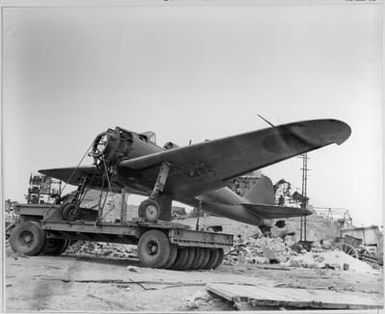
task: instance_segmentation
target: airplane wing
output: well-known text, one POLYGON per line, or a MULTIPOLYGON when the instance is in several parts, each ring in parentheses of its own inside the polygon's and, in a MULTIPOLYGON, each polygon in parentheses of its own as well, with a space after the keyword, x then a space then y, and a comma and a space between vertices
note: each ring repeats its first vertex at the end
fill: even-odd
MULTIPOLYGON (((108 189, 108 182, 102 178, 100 171, 94 166, 84 166, 80 167, 76 167, 58 168, 38 170, 43 174, 57 179, 67 183, 73 185, 77 186, 82 183, 82 180, 85 175, 88 175, 90 179, 89 183, 88 183, 91 188, 97 189, 101 189, 104 185, 104 189, 108 189)), ((127 189, 127 192, 130 193, 142 195, 148 195, 148 190, 139 185, 140 186, 132 186, 127 189)), ((120 193, 123 186, 116 183, 117 182, 111 181, 111 190, 116 193, 120 193)))
POLYGON ((81 183, 81 179, 86 175, 97 175, 98 172, 96 167, 77 167, 79 168, 72 167, 68 167, 66 168, 59 168, 39 170, 39 172, 43 174, 51 177, 56 178, 69 184, 76 185, 77 185, 81 183))
POLYGON ((118 167, 128 172, 140 172, 144 185, 152 185, 155 179, 150 180, 145 178, 153 177, 162 162, 167 162, 171 164, 170 173, 166 183, 165 192, 175 195, 195 196, 204 191, 217 189, 226 185, 224 181, 247 173, 251 171, 271 165, 283 160, 335 143, 340 144, 350 136, 351 130, 347 124, 338 120, 325 119, 321 120, 312 120, 292 123, 250 132, 233 136, 160 152, 133 159, 123 160, 118 167))

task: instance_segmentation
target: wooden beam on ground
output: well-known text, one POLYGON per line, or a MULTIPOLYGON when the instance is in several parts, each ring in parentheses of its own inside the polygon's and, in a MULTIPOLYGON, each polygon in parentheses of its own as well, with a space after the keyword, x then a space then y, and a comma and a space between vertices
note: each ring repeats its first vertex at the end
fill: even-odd
POLYGON ((383 308, 383 300, 381 295, 377 295, 361 293, 342 292, 326 290, 283 288, 278 288, 266 286, 249 286, 233 284, 207 284, 206 290, 233 303, 241 304, 246 302, 255 307, 273 307, 277 308, 306 309, 376 309, 383 308))

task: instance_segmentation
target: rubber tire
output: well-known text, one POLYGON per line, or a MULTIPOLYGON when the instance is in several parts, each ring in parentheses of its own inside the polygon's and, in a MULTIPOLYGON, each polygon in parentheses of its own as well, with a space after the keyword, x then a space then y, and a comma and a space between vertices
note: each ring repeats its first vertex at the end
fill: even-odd
POLYGON ((61 209, 61 215, 63 219, 64 220, 69 220, 69 213, 75 208, 75 204, 73 203, 67 203, 69 204, 64 204, 62 208, 61 209))
POLYGON ((168 237, 162 232, 153 228, 152 230, 146 231, 140 238, 137 247, 139 260, 141 265, 145 267, 158 268, 163 268, 166 264, 170 256, 171 250, 171 246, 168 237), (157 252, 154 254, 150 254, 148 246, 152 244, 157 246, 157 252))
POLYGON ((150 199, 146 199, 146 200, 142 202, 139 206, 138 211, 138 216, 142 218, 147 222, 155 222, 158 220, 160 213, 160 206, 157 201, 150 199), (147 210, 147 208, 150 206, 154 206, 156 210, 156 212, 154 212, 152 211, 150 212, 154 214, 150 216, 147 210))
POLYGON ((216 261, 212 267, 214 269, 215 269, 222 263, 224 255, 224 252, 222 248, 218 249, 215 249, 217 257, 216 261))
POLYGON ((211 255, 210 249, 206 248, 203 248, 204 261, 203 261, 201 266, 200 269, 208 269, 206 268, 210 259, 211 255))
POLYGON ((59 255, 65 251, 68 248, 69 244, 69 240, 65 239, 53 238, 46 238, 45 244, 41 253, 43 255, 59 255))
POLYGON ((13 251, 22 253, 27 255, 34 256, 39 254, 43 249, 45 242, 46 237, 45 235, 45 231, 41 229, 38 223, 26 221, 16 226, 11 235, 9 241, 11 247, 13 251), (23 232, 29 233, 32 237, 32 244, 28 246, 27 244, 23 243, 22 236, 23 232))
POLYGON ((207 263, 203 268, 204 269, 212 269, 215 264, 217 261, 219 257, 219 255, 216 250, 217 249, 209 249, 209 259, 207 263))
POLYGON ((195 270, 200 269, 203 264, 205 258, 205 254, 203 250, 203 249, 198 247, 196 250, 197 254, 193 264, 191 268, 195 270))
POLYGON ((190 270, 193 263, 195 259, 196 253, 196 248, 194 247, 189 247, 185 249, 188 249, 188 258, 185 264, 181 269, 186 270, 190 270))
POLYGON ((177 257, 178 249, 176 245, 172 245, 171 243, 170 250, 170 255, 164 268, 169 269, 170 269, 173 264, 174 264, 177 257))
POLYGON ((70 221, 74 221, 80 219, 80 208, 76 205, 68 211, 68 220, 70 221))
POLYGON ((203 269, 203 268, 207 263, 210 256, 209 257, 209 253, 206 248, 200 248, 201 260, 199 264, 197 269, 203 269))
POLYGON ((189 256, 189 251, 187 247, 181 247, 183 248, 178 248, 177 253, 177 257, 174 263, 171 267, 171 269, 178 270, 184 269, 183 268, 187 261, 189 256))

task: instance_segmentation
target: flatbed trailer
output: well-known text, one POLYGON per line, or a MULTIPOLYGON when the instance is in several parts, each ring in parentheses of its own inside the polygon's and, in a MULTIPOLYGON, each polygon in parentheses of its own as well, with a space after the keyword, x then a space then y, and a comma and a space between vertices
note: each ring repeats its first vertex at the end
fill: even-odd
POLYGON ((30 255, 46 254, 55 255, 63 253, 71 242, 80 240, 87 241, 130 244, 137 245, 139 261, 143 267, 166 268, 178 270, 199 269, 210 269, 218 267, 223 259, 223 250, 230 247, 233 242, 233 236, 229 234, 191 230, 189 226, 170 221, 145 222, 143 218, 137 218, 127 221, 120 221, 112 223, 97 221, 97 211, 85 208, 80 208, 80 218, 74 221, 64 220, 61 213, 62 205, 40 204, 18 204, 15 209, 15 213, 19 215, 19 220, 13 229, 10 238, 10 244, 13 250, 19 252, 30 255))

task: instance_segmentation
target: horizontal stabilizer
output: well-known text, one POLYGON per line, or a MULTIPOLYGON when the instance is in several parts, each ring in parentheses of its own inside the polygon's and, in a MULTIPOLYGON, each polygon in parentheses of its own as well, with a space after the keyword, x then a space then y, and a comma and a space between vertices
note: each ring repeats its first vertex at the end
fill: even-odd
POLYGON ((86 175, 90 175, 97 174, 98 172, 96 167, 67 167, 69 168, 65 168, 43 169, 38 171, 38 172, 48 176, 65 182, 72 185, 78 185, 81 183, 81 179, 86 175))
POLYGON ((257 214, 267 219, 285 218, 305 216, 311 215, 313 213, 310 210, 301 208, 293 207, 280 206, 264 204, 242 204, 245 208, 249 209, 251 213, 257 214))

